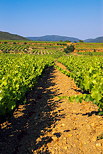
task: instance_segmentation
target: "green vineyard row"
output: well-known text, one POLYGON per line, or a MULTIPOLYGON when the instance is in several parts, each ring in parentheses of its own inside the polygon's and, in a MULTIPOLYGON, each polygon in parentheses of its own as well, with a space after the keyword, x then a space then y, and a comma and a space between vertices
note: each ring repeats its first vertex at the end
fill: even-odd
POLYGON ((103 56, 103 52, 78 52, 78 54, 82 55, 86 55, 95 56, 93 55, 98 56, 103 56))
POLYGON ((45 68, 52 65, 54 60, 51 56, 47 55, 49 56, 44 55, 44 56, 41 55, 37 56, 33 55, 29 55, 21 54, 23 55, 15 54, 0 54, 1 67, 0 80, 1 84, 0 89, 0 115, 4 115, 11 112, 16 106, 19 101, 23 99, 24 99, 26 92, 36 84, 37 82, 38 77, 40 76, 45 68))
POLYGON ((75 45, 75 49, 103 49, 103 43, 88 43, 82 42, 84 43, 76 43, 75 45))
POLYGON ((60 46, 56 46, 44 45, 40 45, 36 44, 34 45, 30 44, 32 45, 25 44, 19 45, 21 44, 0 44, 0 53, 23 53, 28 54, 26 53, 33 54, 38 54, 36 55, 41 54, 52 54, 57 51, 63 51, 63 47, 59 45, 60 46))
POLYGON ((72 99, 70 100, 75 99, 79 102, 82 102, 82 100, 91 101, 96 104, 99 108, 99 112, 100 110, 103 115, 103 57, 91 56, 63 56, 58 59, 58 61, 65 65, 70 72, 71 73, 66 73, 73 78, 76 84, 81 90, 83 94, 79 95, 76 95, 70 98, 72 99))

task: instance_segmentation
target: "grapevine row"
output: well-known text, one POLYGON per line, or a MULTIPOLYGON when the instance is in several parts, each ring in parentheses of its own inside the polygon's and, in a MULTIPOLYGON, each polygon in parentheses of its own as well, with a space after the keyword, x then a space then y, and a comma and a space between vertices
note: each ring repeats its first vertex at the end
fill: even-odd
POLYGON ((68 69, 70 72, 70 74, 69 74, 74 80, 77 86, 81 89, 84 94, 80 95, 80 96, 78 95, 74 97, 76 100, 81 102, 82 100, 91 101, 97 105, 102 114, 103 114, 103 57, 99 57, 95 56, 91 57, 92 56, 62 56, 64 57, 60 57, 58 61, 65 65, 68 69))
POLYGON ((0 79, 1 83, 0 92, 0 115, 6 115, 4 114, 9 113, 16 107, 16 103, 22 99, 24 98, 26 92, 36 84, 37 82, 38 77, 42 74, 42 72, 45 68, 46 67, 52 65, 53 61, 53 58, 50 56, 45 56, 25 55, 21 55, 15 54, 17 55, 9 54, 2 54, 0 55, 1 65, 1 74, 0 79))

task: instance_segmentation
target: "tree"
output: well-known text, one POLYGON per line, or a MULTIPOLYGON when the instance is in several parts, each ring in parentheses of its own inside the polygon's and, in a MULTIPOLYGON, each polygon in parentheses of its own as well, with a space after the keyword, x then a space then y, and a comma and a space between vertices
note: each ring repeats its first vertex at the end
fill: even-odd
POLYGON ((9 43, 5 41, 4 44, 5 44, 9 43))
POLYGON ((68 40, 67 40, 64 42, 72 42, 68 40))
POLYGON ((27 44, 27 42, 24 42, 24 44, 27 44))
POLYGON ((13 44, 16 44, 16 42, 13 42, 13 44))
POLYGON ((83 40, 79 40, 79 42, 85 42, 83 40))
POLYGON ((73 52, 75 48, 74 49, 74 45, 69 45, 71 46, 66 46, 68 47, 64 49, 64 52, 68 53, 73 52))

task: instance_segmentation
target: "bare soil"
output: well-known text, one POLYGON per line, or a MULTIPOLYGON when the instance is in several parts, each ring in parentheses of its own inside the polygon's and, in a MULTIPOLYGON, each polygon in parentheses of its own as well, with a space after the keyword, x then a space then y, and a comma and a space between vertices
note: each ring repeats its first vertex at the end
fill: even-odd
MULTIPOLYGON (((71 96, 75 94, 79 94, 80 92, 72 79, 66 76, 59 71, 52 67, 47 69, 46 69, 36 88, 29 92, 27 96, 27 104, 19 106, 14 112, 12 117, 0 125, 1 126, 0 133, 0 154, 92 154, 90 153, 97 154, 103 154, 103 139, 99 138, 103 132, 103 116, 96 115, 98 110, 97 106, 91 103, 83 102, 84 103, 69 102, 65 99, 60 101, 57 96, 71 96)), ((62 64, 58 63, 58 65, 64 69, 66 68, 62 64)))

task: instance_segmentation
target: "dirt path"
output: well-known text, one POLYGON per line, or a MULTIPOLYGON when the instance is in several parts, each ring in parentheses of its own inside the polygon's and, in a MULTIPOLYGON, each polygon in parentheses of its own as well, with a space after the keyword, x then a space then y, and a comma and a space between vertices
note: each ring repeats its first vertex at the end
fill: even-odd
MULTIPOLYGON (((58 100, 58 96, 70 96, 75 94, 79 94, 78 90, 72 79, 69 78, 54 68, 51 68, 46 70, 42 78, 39 82, 38 86, 31 92, 27 96, 27 105, 20 105, 18 109, 14 113, 13 117, 7 121, 1 124, 0 137, 0 146, 1 150, 0 154, 41 154, 39 153, 47 154, 51 153, 52 154, 92 154, 90 153, 97 154, 103 154, 103 139, 96 140, 99 135, 103 132, 103 116, 96 115, 97 111, 97 107, 91 103, 84 102, 80 104, 75 102, 71 103, 66 100, 58 100)), ((58 65, 64 69, 65 67, 58 63, 58 65)))

